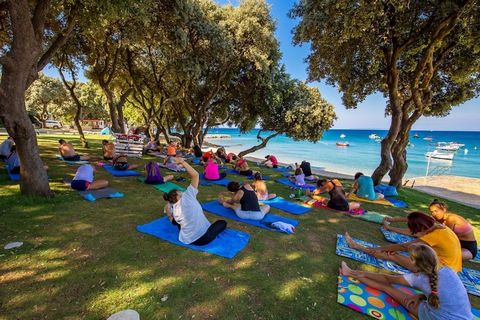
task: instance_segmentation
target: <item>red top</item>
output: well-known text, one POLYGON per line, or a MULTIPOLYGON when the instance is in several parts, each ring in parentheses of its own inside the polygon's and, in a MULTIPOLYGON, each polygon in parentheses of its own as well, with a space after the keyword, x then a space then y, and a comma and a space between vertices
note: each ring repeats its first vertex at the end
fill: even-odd
POLYGON ((278 165, 278 161, 276 157, 272 155, 271 154, 268 158, 268 161, 269 159, 272 163, 272 165, 278 165))

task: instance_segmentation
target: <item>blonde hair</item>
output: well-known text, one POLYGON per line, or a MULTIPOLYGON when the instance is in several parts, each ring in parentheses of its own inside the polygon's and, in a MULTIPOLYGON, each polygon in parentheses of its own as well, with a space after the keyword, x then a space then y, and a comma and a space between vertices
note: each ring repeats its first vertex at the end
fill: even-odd
POLYGON ((438 271, 440 266, 438 258, 436 253, 430 246, 423 244, 414 244, 409 247, 409 253, 413 260, 415 265, 418 269, 421 272, 428 276, 431 290, 430 296, 429 294, 427 301, 429 305, 435 308, 439 308, 438 285, 438 271))

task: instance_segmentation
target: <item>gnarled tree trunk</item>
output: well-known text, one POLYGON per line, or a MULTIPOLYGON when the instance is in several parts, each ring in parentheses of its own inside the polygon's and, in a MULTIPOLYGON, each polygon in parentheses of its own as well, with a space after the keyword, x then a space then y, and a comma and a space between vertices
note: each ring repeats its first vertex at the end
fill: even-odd
POLYGON ((252 153, 256 151, 266 147, 267 143, 273 138, 279 135, 281 133, 275 133, 265 138, 261 137, 261 134, 262 130, 259 130, 258 134, 257 132, 257 139, 261 140, 262 142, 258 145, 254 146, 250 148, 240 152, 237 156, 242 157, 250 153, 252 153))

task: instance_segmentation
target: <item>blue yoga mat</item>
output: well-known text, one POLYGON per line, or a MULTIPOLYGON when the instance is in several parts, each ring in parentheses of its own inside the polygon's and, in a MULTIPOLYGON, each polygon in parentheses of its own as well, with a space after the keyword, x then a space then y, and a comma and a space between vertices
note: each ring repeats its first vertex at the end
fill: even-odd
POLYGON ((288 172, 293 169, 289 168, 290 167, 279 167, 277 168, 272 168, 272 169, 277 171, 280 172, 288 172))
POLYGON ((204 246, 198 246, 186 244, 183 243, 178 240, 179 232, 177 228, 170 221, 167 216, 143 225, 137 226, 137 231, 162 239, 176 245, 184 247, 197 251, 202 251, 231 259, 247 245, 251 236, 244 232, 228 228, 218 235, 217 238, 210 243, 204 246))
POLYGON ((282 179, 277 179, 276 181, 282 184, 289 186, 289 187, 299 189, 297 188, 308 189, 311 191, 315 190, 316 188, 315 186, 310 184, 306 184, 302 186, 299 186, 292 182, 287 178, 280 178, 282 179))
POLYGON ((267 204, 274 208, 296 215, 299 215, 304 214, 312 210, 311 209, 311 208, 299 205, 299 204, 286 200, 283 198, 278 196, 274 198, 269 200, 262 200, 261 202, 265 204, 267 204))
POLYGON ((15 181, 19 181, 20 179, 20 174, 14 174, 9 171, 7 167, 6 169, 7 173, 10 179, 10 180, 15 181))
POLYGON ((70 165, 78 165, 87 164, 90 162, 86 160, 73 161, 67 160, 65 160, 62 156, 58 155, 57 155, 56 158, 70 165))
MULTIPOLYGON (((241 175, 238 171, 231 169, 227 169, 224 171, 228 174, 238 175, 244 177, 248 178, 249 179, 254 180, 254 175, 247 176, 241 175)), ((270 177, 265 175, 262 175, 262 180, 270 180, 270 177)))
MULTIPOLYGON (((386 240, 393 243, 403 243, 415 240, 416 238, 410 236, 387 230, 386 230, 382 227, 381 226, 381 231, 383 234, 386 240)), ((469 261, 472 261, 470 262, 480 263, 480 252, 478 252, 475 258, 469 261)))
POLYGON ((111 165, 104 164, 103 168, 112 175, 117 177, 134 176, 138 176, 141 174, 137 171, 133 170, 124 170, 126 171, 117 170, 111 165))
POLYGON ((396 207, 400 208, 404 208, 408 207, 408 204, 404 201, 395 198, 389 197, 385 197, 385 201, 386 200, 390 202, 396 207))
POLYGON ((195 158, 191 160, 192 164, 199 165, 201 161, 201 159, 199 158, 195 158))
POLYGON ((227 178, 225 178, 218 180, 209 180, 205 179, 203 174, 201 174, 200 177, 201 181, 200 182, 201 185, 207 186, 213 184, 214 184, 222 186, 226 186, 232 181, 227 178))
MULTIPOLYGON (((393 262, 379 259, 367 254, 349 247, 343 235, 337 235, 337 240, 336 255, 342 256, 356 260, 379 268, 398 273, 410 273, 410 271, 401 266, 400 266, 393 262)), ((480 282, 480 271, 463 267, 462 272, 458 272, 457 274, 466 288, 467 292, 473 295, 480 296, 480 286, 476 285, 480 282)), ((378 247, 377 245, 364 241, 351 238, 356 242, 364 246, 371 248, 378 247)))
POLYGON ((265 216, 263 220, 258 220, 242 219, 238 217, 232 209, 226 208, 221 204, 217 201, 211 201, 206 203, 202 204, 202 208, 205 210, 220 216, 226 218, 265 229, 279 232, 286 233, 278 229, 269 227, 265 224, 276 222, 279 221, 287 223, 296 226, 300 223, 296 220, 283 217, 268 213, 265 216))

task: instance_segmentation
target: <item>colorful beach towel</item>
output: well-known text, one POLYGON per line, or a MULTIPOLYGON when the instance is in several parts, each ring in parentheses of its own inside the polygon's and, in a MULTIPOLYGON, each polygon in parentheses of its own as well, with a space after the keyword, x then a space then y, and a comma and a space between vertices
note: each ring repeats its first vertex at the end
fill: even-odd
POLYGON ((265 216, 263 220, 258 220, 242 219, 238 217, 232 209, 226 208, 221 204, 217 201, 210 201, 202 204, 202 208, 207 211, 225 218, 251 225, 268 230, 286 233, 278 229, 270 227, 270 224, 278 221, 290 224, 296 227, 300 223, 296 220, 268 213, 265 216))
MULTIPOLYGON (((393 243, 403 243, 412 241, 416 239, 415 237, 410 236, 387 230, 385 230, 382 226, 381 230, 386 240, 393 243)), ((480 263, 480 253, 479 251, 474 259, 470 260, 471 262, 480 263)))
POLYGON ((203 174, 201 174, 200 177, 201 183, 205 183, 200 185, 202 185, 207 186, 213 184, 222 186, 226 186, 232 181, 227 178, 225 178, 218 180, 209 180, 205 179, 203 174))
POLYGON ((84 160, 74 161, 66 160, 60 155, 56 155, 56 158, 70 165, 77 165, 88 164, 89 162, 90 161, 84 160))
POLYGON ((228 228, 218 235, 217 238, 210 243, 204 246, 200 246, 185 244, 179 241, 178 238, 179 232, 177 227, 173 225, 167 217, 163 217, 146 224, 137 226, 137 231, 153 236, 179 246, 185 247, 197 251, 202 251, 206 252, 230 259, 231 259, 247 245, 251 235, 241 231, 228 228))
POLYGON ((140 174, 140 172, 133 170, 123 170, 125 171, 120 170, 116 170, 112 165, 105 164, 104 163, 103 168, 112 175, 117 177, 134 176, 139 176, 140 174))
MULTIPOLYGON (((378 290, 367 286, 356 279, 340 275, 338 278, 338 289, 337 302, 353 310, 372 317, 376 319, 389 320, 411 320, 415 319, 405 308, 384 292, 378 290)), ((394 287, 411 294, 420 294, 421 292, 413 288, 394 284, 394 287)), ((472 312, 474 315, 474 320, 480 320, 480 311, 476 309, 472 308, 472 312)))
POLYGON ((292 188, 299 189, 299 188, 304 189, 308 189, 311 191, 315 190, 316 188, 315 186, 310 184, 306 184, 302 186, 297 185, 289 180, 288 178, 283 178, 275 180, 280 183, 288 186, 292 188))
MULTIPOLYGON (((410 271, 390 261, 378 259, 370 255, 348 247, 348 245, 343 235, 337 235, 337 241, 336 254, 342 256, 356 260, 379 268, 398 273, 409 273, 410 271)), ((468 293, 478 296, 480 296, 480 271, 467 268, 463 268, 461 272, 457 273, 468 293)), ((373 248, 379 246, 368 242, 356 239, 352 239, 356 242, 366 247, 373 248)))
POLYGON ((104 188, 102 189, 92 190, 82 191, 78 191, 82 196, 85 200, 90 201, 92 202, 102 198, 120 198, 124 196, 124 194, 112 188, 104 188))
POLYGON ((353 201, 357 201, 369 203, 379 204, 389 206, 393 206, 395 205, 391 202, 385 199, 370 200, 363 198, 359 197, 356 195, 352 193, 350 193, 348 199, 348 200, 353 201))
MULTIPOLYGON (((411 320, 416 319, 405 308, 384 292, 368 287, 360 282, 356 279, 340 275, 338 278, 338 289, 337 302, 355 311, 359 312, 377 319, 388 320, 411 320)), ((403 287, 403 290, 413 294, 418 293, 414 289, 407 287, 403 287)), ((397 288, 401 286, 393 285, 397 288)))
POLYGON ((310 211, 311 211, 311 209, 305 206, 300 205, 293 202, 291 202, 281 197, 277 196, 278 197, 272 198, 274 199, 259 201, 265 204, 267 204, 274 208, 296 215, 299 215, 304 214, 310 211))

